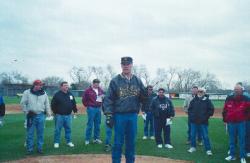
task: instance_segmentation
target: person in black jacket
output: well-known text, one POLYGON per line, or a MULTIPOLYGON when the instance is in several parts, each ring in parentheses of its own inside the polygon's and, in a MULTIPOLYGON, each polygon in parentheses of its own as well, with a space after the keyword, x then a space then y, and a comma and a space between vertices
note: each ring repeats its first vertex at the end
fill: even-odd
POLYGON ((151 140, 155 139, 154 134, 154 120, 151 107, 150 106, 151 103, 154 97, 157 96, 156 93, 153 92, 153 86, 149 85, 147 87, 147 93, 148 95, 145 101, 144 103, 143 101, 142 108, 142 115, 146 116, 145 117, 144 122, 144 134, 143 138, 144 140, 148 138, 149 135, 151 140))
POLYGON ((162 148, 162 147, 163 142, 161 134, 163 129, 164 136, 164 139, 165 147, 170 149, 173 148, 170 141, 170 123, 175 115, 175 112, 174 107, 170 99, 168 98, 164 95, 165 91, 162 87, 158 91, 158 96, 156 96, 153 100, 151 104, 152 111, 154 116, 155 132, 155 137, 156 143, 158 148, 162 148))
POLYGON ((188 110, 188 114, 190 119, 191 127, 191 146, 189 150, 187 151, 191 153, 196 151, 196 135, 198 128, 200 128, 202 137, 207 155, 212 155, 210 141, 208 135, 208 122, 209 118, 213 115, 214 111, 214 107, 211 101, 205 93, 205 89, 204 88, 200 88, 199 87, 197 96, 191 101, 188 110))
POLYGON ((51 107, 53 112, 55 116, 55 123, 54 148, 59 148, 60 136, 62 127, 64 127, 65 131, 65 138, 68 146, 70 147, 74 147, 74 145, 71 141, 71 128, 72 114, 71 116, 72 111, 72 109, 75 114, 77 111, 76 102, 74 97, 71 92, 68 91, 69 87, 67 82, 62 82, 60 85, 60 91, 57 92, 53 97, 51 103, 51 107))
POLYGON ((0 96, 0 127, 3 126, 3 118, 5 114, 5 104, 2 96, 0 96))

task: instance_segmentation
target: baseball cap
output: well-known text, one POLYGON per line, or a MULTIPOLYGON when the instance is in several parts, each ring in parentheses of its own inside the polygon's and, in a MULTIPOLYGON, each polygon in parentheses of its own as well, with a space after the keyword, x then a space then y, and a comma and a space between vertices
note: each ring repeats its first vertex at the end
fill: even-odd
POLYGON ((99 79, 95 79, 94 78, 93 83, 100 83, 100 80, 99 79))
POLYGON ((121 64, 126 65, 134 63, 133 62, 133 61, 132 57, 127 57, 129 56, 125 57, 122 57, 121 60, 121 64))
POLYGON ((38 79, 34 81, 33 84, 34 85, 43 85, 44 83, 40 80, 38 79))

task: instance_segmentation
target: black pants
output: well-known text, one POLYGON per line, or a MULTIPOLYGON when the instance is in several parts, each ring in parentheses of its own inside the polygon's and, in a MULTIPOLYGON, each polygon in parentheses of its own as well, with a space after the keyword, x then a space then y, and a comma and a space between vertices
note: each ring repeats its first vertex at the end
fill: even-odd
POLYGON ((166 127, 166 118, 160 117, 154 117, 155 137, 156 142, 157 146, 159 144, 163 144, 162 135, 162 131, 163 129, 164 143, 165 144, 171 144, 170 141, 170 125, 167 125, 166 127))

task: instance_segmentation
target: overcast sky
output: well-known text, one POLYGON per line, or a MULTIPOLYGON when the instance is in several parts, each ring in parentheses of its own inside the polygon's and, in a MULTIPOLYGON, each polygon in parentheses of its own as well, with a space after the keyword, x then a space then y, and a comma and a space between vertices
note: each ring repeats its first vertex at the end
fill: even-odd
POLYGON ((239 81, 250 80, 250 0, 244 0, 131 0, 108 0, 102 1, 90 0, 1 0, 0 7, 0 72, 8 72, 16 70, 28 76, 31 80, 54 75, 62 77, 69 81, 69 70, 74 66, 102 66, 110 64, 120 73, 120 57, 128 55, 134 57, 134 64, 138 65, 145 64, 153 77, 157 68, 170 68, 168 67, 190 68, 204 72, 209 72, 215 74, 225 87, 232 87, 235 82, 239 81))

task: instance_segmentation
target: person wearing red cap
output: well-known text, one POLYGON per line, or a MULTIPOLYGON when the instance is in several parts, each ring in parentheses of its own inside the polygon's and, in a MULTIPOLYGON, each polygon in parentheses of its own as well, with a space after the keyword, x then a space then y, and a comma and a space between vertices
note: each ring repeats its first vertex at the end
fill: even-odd
POLYGON ((22 98, 20 103, 23 111, 26 115, 27 121, 27 131, 26 142, 27 154, 32 154, 33 152, 34 140, 34 132, 36 128, 37 142, 37 152, 42 155, 42 148, 44 141, 44 135, 45 114, 46 112, 48 116, 51 116, 51 111, 48 97, 46 93, 42 88, 43 84, 41 80, 35 80, 33 83, 32 87, 29 89, 24 91, 22 98))

